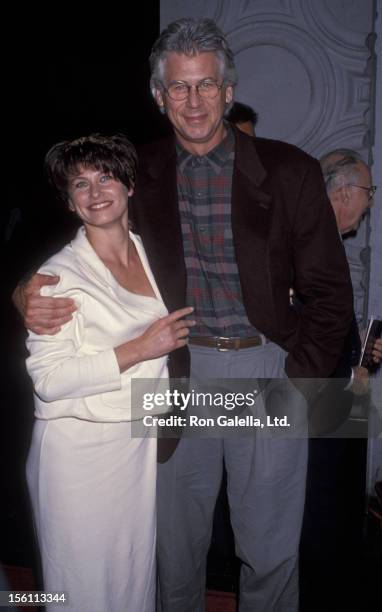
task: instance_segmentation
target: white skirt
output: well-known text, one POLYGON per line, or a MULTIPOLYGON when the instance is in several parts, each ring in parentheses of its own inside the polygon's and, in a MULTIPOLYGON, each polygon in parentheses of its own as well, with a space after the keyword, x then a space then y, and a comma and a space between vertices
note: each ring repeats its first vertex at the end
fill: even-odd
POLYGON ((42 561, 45 591, 67 592, 68 604, 64 607, 52 604, 46 607, 46 611, 107 612, 153 612, 155 608, 155 543, 156 531, 155 498, 156 474, 156 438, 131 439, 129 422, 107 423, 90 422, 73 418, 63 418, 49 421, 36 420, 27 465, 27 477, 42 561))

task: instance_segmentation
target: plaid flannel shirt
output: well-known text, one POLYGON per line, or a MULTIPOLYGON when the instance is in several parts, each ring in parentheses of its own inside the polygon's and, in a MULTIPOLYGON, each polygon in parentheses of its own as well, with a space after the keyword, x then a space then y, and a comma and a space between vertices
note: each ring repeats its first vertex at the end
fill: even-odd
POLYGON ((244 308, 233 242, 231 223, 231 199, 234 158, 234 135, 232 129, 227 126, 227 134, 223 141, 206 155, 201 157, 192 155, 177 143, 177 185, 187 277, 187 305, 195 307, 193 315, 198 324, 190 330, 192 336, 212 336, 245 337, 256 335, 257 331, 249 322, 244 308))

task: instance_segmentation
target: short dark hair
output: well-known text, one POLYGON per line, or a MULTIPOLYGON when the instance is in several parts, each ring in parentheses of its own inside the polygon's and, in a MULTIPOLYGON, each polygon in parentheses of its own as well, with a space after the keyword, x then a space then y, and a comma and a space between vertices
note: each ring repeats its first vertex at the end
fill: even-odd
POLYGON ((95 133, 70 141, 65 141, 55 144, 48 152, 45 157, 45 169, 50 183, 56 190, 61 198, 66 201, 68 196, 67 191, 70 177, 77 172, 80 166, 91 167, 111 174, 114 178, 124 184, 128 190, 134 188, 137 168, 137 153, 130 141, 122 134, 107 136, 95 133))
POLYGON ((250 106, 240 102, 234 102, 233 106, 229 112, 226 116, 226 119, 232 123, 237 124, 244 123, 249 121, 255 126, 257 122, 258 116, 256 112, 250 106))

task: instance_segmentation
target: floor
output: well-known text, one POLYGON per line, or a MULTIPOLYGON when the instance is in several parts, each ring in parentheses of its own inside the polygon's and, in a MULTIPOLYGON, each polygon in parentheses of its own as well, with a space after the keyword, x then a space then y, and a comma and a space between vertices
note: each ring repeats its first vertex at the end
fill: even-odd
MULTIPOLYGON (((31 568, 18 567, 14 566, 2 565, 2 569, 7 585, 8 590, 21 591, 30 591, 37 590, 32 570, 31 568)), ((206 594, 206 612, 235 612, 236 608, 236 598, 234 593, 214 590, 208 590, 206 594)), ((30 607, 20 606, 18 610, 30 610, 30 607)))
MULTIPOLYGON (((325 612, 345 610, 351 612, 370 611, 380 609, 382 598, 382 526, 379 520, 369 514, 366 523, 364 548, 361 562, 355 573, 357 577, 355 584, 350 578, 344 581, 341 587, 337 589, 337 598, 331 598, 323 608, 322 603, 315 605, 315 599, 309 591, 309 585, 305 585, 305 595, 309 596, 302 603, 300 612, 313 612, 325 609, 325 612)), ((208 563, 206 603, 206 612, 236 612, 236 598, 235 593, 237 589, 239 563, 233 553, 233 543, 227 531, 225 539, 217 538, 218 533, 214 532, 208 563)), ((16 564, 4 564, 0 567, 0 577, 6 580, 6 584, 0 588, 26 591, 38 589, 32 568, 16 564)), ((372 500, 372 505, 378 509, 377 500, 372 500)), ((322 591, 317 596, 317 603, 322 596, 322 591)), ((30 609, 26 607, 19 607, 20 611, 30 609)), ((222 528, 222 522, 218 522, 218 528, 222 528)), ((338 577, 334 576, 334 585, 338 577)))

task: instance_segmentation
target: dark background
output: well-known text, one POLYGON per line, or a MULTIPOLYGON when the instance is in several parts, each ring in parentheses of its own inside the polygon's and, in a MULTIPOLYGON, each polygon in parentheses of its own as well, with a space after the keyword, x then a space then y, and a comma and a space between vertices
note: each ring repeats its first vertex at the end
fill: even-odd
MULTIPOLYGON (((78 14, 78 8, 55 6, 56 14, 28 15, 17 7, 11 9, 7 25, 12 41, 4 51, 1 78, 3 86, 3 117, 1 140, 4 155, 3 186, 0 211, 1 251, 1 286, 0 315, 3 326, 0 360, 0 492, 0 565, 32 568, 38 588, 42 588, 38 554, 34 537, 28 496, 25 479, 25 466, 33 424, 33 391, 25 366, 25 329, 11 301, 11 294, 18 282, 65 244, 74 233, 77 223, 61 203, 57 202, 46 181, 43 171, 43 159, 50 147, 57 142, 96 132, 108 134, 124 132, 136 146, 157 139, 169 133, 170 127, 166 118, 159 113, 149 89, 150 72, 148 59, 152 45, 159 34, 159 0, 144 0, 132 9, 130 4, 120 9, 106 6, 99 14, 93 8, 90 14, 78 14)), ((212 588, 235 589, 238 565, 234 555, 233 537, 229 523, 225 495, 222 490, 208 565, 208 583, 212 588)))
POLYGON ((73 227, 73 219, 55 201, 47 186, 43 173, 43 159, 49 148, 57 142, 96 132, 110 134, 123 131, 136 145, 159 138, 168 131, 168 122, 158 111, 149 90, 150 73, 148 59, 151 47, 159 33, 159 0, 143 0, 140 8, 136 7, 126 15, 110 6, 110 14, 104 11, 96 16, 87 17, 67 14, 62 11, 46 27, 34 28, 35 21, 26 37, 19 35, 16 43, 11 48, 11 57, 2 66, 2 78, 5 106, 2 140, 6 155, 6 193, 3 192, 1 212, 2 244, 6 243, 7 266, 6 275, 10 277, 11 285, 24 272, 62 246, 67 240, 73 227))
POLYGON ((159 0, 145 0, 132 13, 128 5, 124 8, 127 13, 105 6, 100 12, 93 6, 90 15, 78 15, 77 9, 59 7, 56 15, 30 16, 16 8, 4 27, 10 31, 12 42, 3 52, 1 79, 3 87, 3 116, 1 141, 4 155, 0 216, 2 277, 1 320, 3 324, 1 351, 0 481, 1 491, 0 518, 0 563, 36 568, 36 559, 24 472, 33 421, 33 399, 31 386, 25 371, 25 331, 10 300, 11 292, 21 277, 38 265, 70 239, 75 227, 74 221, 62 205, 58 204, 47 186, 43 172, 43 158, 48 149, 56 142, 96 132, 108 134, 123 132, 137 145, 160 137, 168 131, 168 123, 159 113, 149 91, 149 69, 148 58, 152 44, 159 34, 159 0), (19 27, 21 23, 25 26, 22 34, 19 27))

